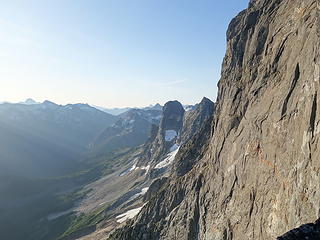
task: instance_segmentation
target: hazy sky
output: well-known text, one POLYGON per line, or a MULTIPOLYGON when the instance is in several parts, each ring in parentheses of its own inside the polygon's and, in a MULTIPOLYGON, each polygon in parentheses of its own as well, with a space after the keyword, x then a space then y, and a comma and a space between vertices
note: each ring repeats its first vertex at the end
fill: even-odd
POLYGON ((38 101, 47 99, 61 104, 82 102, 108 107, 141 106, 177 99, 185 104, 199 102, 204 95, 215 100, 221 64, 225 51, 225 34, 228 23, 236 14, 247 6, 249 0, 70 0, 0 0, 0 101, 18 102, 30 97, 38 101))

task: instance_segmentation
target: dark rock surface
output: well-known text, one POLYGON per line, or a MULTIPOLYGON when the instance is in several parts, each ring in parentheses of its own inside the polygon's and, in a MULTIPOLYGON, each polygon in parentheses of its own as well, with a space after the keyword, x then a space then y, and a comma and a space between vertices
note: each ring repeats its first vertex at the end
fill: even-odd
POLYGON ((181 130, 182 125, 183 121, 183 116, 185 111, 183 107, 180 102, 176 101, 169 101, 164 105, 163 110, 163 116, 161 121, 160 128, 163 130, 176 130, 177 132, 181 130))
POLYGON ((296 228, 283 235, 282 236, 277 238, 277 240, 299 240, 304 239, 315 240, 319 240, 320 238, 320 219, 319 219, 314 223, 305 224, 297 228, 296 228))

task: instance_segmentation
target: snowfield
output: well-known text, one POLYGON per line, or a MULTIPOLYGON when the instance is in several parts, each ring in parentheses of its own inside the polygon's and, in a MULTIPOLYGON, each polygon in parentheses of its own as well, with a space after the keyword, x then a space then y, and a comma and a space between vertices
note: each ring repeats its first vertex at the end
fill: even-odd
POLYGON ((179 148, 180 147, 176 144, 175 144, 170 148, 170 152, 172 152, 179 148))
POLYGON ((166 130, 165 133, 165 141, 172 141, 176 136, 177 138, 177 132, 174 130, 166 130))
MULTIPOLYGON (((126 175, 131 172, 140 168, 136 166, 136 163, 135 163, 132 167, 126 170, 119 174, 121 175, 118 176, 122 176, 126 175)), ((136 158, 132 161, 137 162, 139 159, 139 158, 136 158)))
POLYGON ((146 194, 147 190, 148 192, 149 187, 145 187, 147 188, 144 188, 138 193, 134 195, 134 198, 138 197, 142 195, 146 194))
POLYGON ((145 175, 146 174, 148 173, 150 169, 150 165, 146 166, 137 167, 135 163, 131 168, 126 170, 122 172, 119 176, 124 176, 133 171, 140 169, 144 170, 146 171, 145 175))
POLYGON ((134 164, 131 168, 126 170, 119 175, 119 176, 123 176, 128 174, 128 173, 137 169, 136 164, 134 164))
POLYGON ((150 165, 146 166, 139 167, 141 168, 141 169, 146 171, 145 175, 146 174, 148 173, 150 169, 150 165))
POLYGON ((129 170, 129 172, 133 171, 137 168, 135 163, 129 170))
POLYGON ((143 207, 138 207, 140 208, 133 209, 126 212, 117 216, 117 221, 118 223, 122 223, 129 219, 131 219, 137 215, 140 211, 142 208, 143 207))
POLYGON ((171 164, 174 160, 176 155, 179 150, 179 146, 175 144, 175 145, 172 146, 170 150, 173 149, 175 149, 170 152, 171 153, 168 153, 167 157, 162 161, 155 166, 155 169, 160 169, 165 167, 171 164))

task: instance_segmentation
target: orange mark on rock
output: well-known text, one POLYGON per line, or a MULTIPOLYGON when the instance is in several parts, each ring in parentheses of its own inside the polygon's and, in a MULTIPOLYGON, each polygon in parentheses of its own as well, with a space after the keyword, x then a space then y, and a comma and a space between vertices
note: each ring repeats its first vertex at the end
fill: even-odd
POLYGON ((257 143, 257 145, 256 150, 255 150, 258 155, 259 161, 268 166, 268 167, 273 169, 278 180, 283 183, 285 187, 287 187, 289 182, 286 178, 282 176, 282 175, 275 164, 270 161, 266 160, 263 156, 263 152, 260 146, 260 143, 257 143))

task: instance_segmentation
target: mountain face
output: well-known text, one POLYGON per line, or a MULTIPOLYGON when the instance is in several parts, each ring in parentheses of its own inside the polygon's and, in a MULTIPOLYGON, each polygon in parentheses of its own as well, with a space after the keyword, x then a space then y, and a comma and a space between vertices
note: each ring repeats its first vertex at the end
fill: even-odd
MULTIPOLYGON (((186 112, 181 104, 176 101, 171 101, 165 104, 164 107, 162 119, 157 133, 154 138, 145 146, 145 150, 140 159, 138 164, 147 165, 151 165, 151 169, 149 173, 152 178, 157 178, 167 172, 170 172, 175 162, 175 157, 177 153, 184 152, 184 148, 188 148, 191 143, 191 139, 202 131, 208 123, 208 120, 212 117, 214 110, 214 103, 205 97, 201 102, 202 103, 196 105, 195 109, 186 112)), ((181 165, 181 170, 184 169, 181 165)), ((202 135, 206 137, 206 134, 202 135)))
POLYGON ((214 104, 211 100, 207 98, 203 98, 201 102, 195 106, 193 110, 186 111, 184 116, 183 123, 183 131, 181 132, 180 141, 183 142, 187 142, 197 131, 201 129, 201 127, 200 127, 207 119, 211 117, 214 111, 214 104))
POLYGON ((110 239, 251 239, 277 239, 300 239, 296 236, 318 236, 318 223, 301 226, 298 230, 291 230, 305 223, 314 222, 320 215, 320 200, 319 125, 320 121, 318 92, 320 79, 319 40, 320 33, 319 2, 314 0, 251 0, 248 8, 231 21, 227 33, 227 51, 223 62, 222 71, 214 117, 209 128, 205 131, 209 137, 203 139, 199 133, 191 146, 177 155, 175 162, 182 164, 186 160, 193 163, 186 171, 177 172, 177 167, 173 168, 173 172, 167 180, 158 183, 152 196, 133 220, 111 234, 110 239), (298 232, 306 234, 293 236, 298 232))
POLYGON ((152 137, 150 139, 145 145, 143 149, 143 152, 137 162, 137 166, 142 165, 151 167, 149 174, 152 178, 158 177, 166 172, 172 163, 180 145, 178 140, 182 130, 183 126, 184 111, 183 107, 180 102, 176 101, 169 101, 164 105, 162 114, 161 121, 158 128, 153 129, 152 137))
MULTIPOLYGON (((165 104, 158 123, 152 125, 150 137, 146 143, 135 148, 134 152, 123 157, 127 159, 128 164, 112 174, 91 184, 85 188, 91 189, 90 193, 78 206, 78 211, 87 213, 94 212, 104 204, 108 206, 103 212, 104 219, 100 223, 96 225, 96 230, 82 239, 106 239, 110 231, 114 228, 124 223, 127 219, 131 219, 154 195, 170 176, 172 170, 181 163, 176 163, 176 160, 181 153, 184 156, 188 157, 185 151, 195 144, 199 143, 198 139, 208 139, 210 136, 210 129, 214 108, 214 104, 208 99, 204 98, 202 102, 193 110, 187 116, 180 102, 176 101, 171 101, 165 104), (185 141, 181 141, 181 134, 185 131, 185 141)), ((185 171, 194 164, 193 159, 178 169, 184 169, 185 171)), ((82 232, 74 232, 72 236, 77 236, 82 232)), ((147 113, 145 116, 151 116, 147 113)))
POLYGON ((132 109, 128 111, 119 115, 119 119, 112 125, 105 129, 102 133, 98 135, 94 142, 95 148, 103 149, 104 152, 106 152, 122 148, 129 147, 134 147, 142 144, 146 142, 150 136, 151 130, 153 125, 157 126, 160 122, 162 111, 156 110, 132 109))
POLYGON ((107 126, 112 124, 116 119, 115 117, 84 104, 78 104, 62 106, 46 101, 41 104, 32 103, 28 100, 28 104, 13 104, 5 103, 0 105, 0 163, 1 167, 18 175, 38 177, 41 176, 53 176, 57 174, 62 174, 74 164, 79 159, 81 154, 85 151, 96 136, 100 132, 107 126))
POLYGON ((157 104, 148 106, 149 107, 142 108, 145 110, 155 110, 162 111, 163 107, 164 106, 161 106, 158 102, 157 104))

